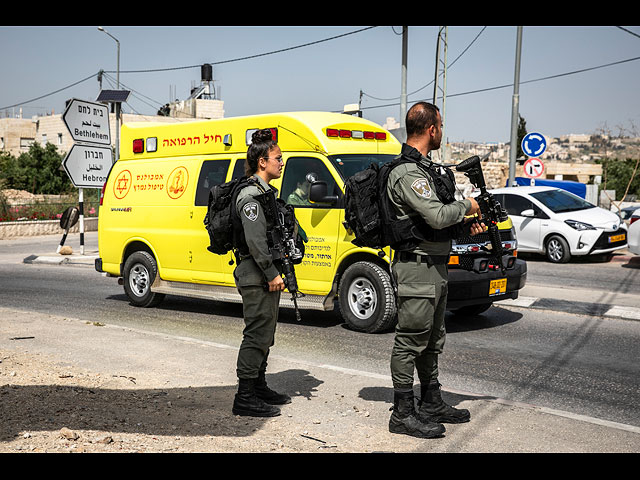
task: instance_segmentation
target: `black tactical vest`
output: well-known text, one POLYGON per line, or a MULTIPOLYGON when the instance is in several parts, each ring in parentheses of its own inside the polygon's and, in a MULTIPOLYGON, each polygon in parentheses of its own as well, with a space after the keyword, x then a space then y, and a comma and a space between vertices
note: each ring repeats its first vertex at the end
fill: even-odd
MULTIPOLYGON (((412 215, 404 219, 398 219, 388 195, 384 195, 389 224, 390 246, 396 250, 412 250, 422 241, 439 242, 448 241, 457 237, 461 231, 461 223, 442 229, 435 229, 428 225, 424 219, 418 215, 412 215)), ((428 177, 436 192, 438 199, 444 204, 449 204, 455 201, 455 177, 450 168, 435 164, 428 159, 424 158, 418 150, 403 143, 401 155, 393 161, 397 165, 410 162, 415 163, 428 177)))

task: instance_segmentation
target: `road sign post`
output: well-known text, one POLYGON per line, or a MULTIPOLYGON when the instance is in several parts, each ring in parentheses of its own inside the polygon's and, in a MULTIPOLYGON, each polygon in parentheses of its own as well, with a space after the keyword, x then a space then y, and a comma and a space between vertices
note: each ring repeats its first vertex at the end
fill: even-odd
POLYGON ((544 163, 538 159, 544 152, 546 150, 547 144, 545 137, 541 134, 536 132, 526 134, 521 143, 521 147, 524 154, 530 157, 524 164, 523 168, 525 176, 531 179, 531 185, 535 185, 535 178, 540 178, 544 171, 544 163))
POLYGON ((63 161, 63 167, 73 183, 78 189, 80 242, 81 254, 84 254, 84 225, 83 188, 101 188, 104 182, 113 162, 112 158, 109 110, 107 105, 100 103, 95 103, 77 99, 72 99, 68 104, 62 117, 65 124, 73 140, 74 144, 63 161))
POLYGON ((521 143, 522 152, 529 157, 537 158, 541 156, 544 152, 546 150, 547 144, 545 137, 542 134, 533 132, 535 133, 526 134, 521 143))
POLYGON ((102 188, 107 176, 113 162, 113 156, 111 147, 85 144, 74 144, 63 160, 63 167, 74 185, 79 188, 102 188))
POLYGON ((530 158, 523 164, 523 171, 526 176, 531 179, 531 185, 535 185, 535 179, 541 177, 544 171, 544 163, 537 158, 530 158))
POLYGON ((111 146, 111 140, 109 118, 109 110, 106 105, 99 103, 94 103, 76 99, 72 99, 67 106, 63 115, 63 120, 72 137, 74 142, 78 142, 111 146))

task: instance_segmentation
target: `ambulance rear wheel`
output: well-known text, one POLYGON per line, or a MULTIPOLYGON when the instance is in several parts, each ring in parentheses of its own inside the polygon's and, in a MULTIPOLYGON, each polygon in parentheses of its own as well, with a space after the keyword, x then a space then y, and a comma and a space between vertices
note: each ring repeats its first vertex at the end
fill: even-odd
POLYGON ((396 309, 394 292, 389 273, 375 263, 363 261, 355 263, 346 269, 341 279, 338 292, 338 297, 341 315, 349 327, 355 330, 370 333, 376 333, 390 330, 396 324, 396 309))
POLYGON ((124 277, 124 289, 131 303, 136 306, 143 307, 152 307, 158 305, 164 298, 164 294, 155 293, 151 291, 151 287, 156 277, 158 271, 156 262, 153 256, 149 253, 145 251, 137 251, 130 255, 125 262, 123 275, 124 277))

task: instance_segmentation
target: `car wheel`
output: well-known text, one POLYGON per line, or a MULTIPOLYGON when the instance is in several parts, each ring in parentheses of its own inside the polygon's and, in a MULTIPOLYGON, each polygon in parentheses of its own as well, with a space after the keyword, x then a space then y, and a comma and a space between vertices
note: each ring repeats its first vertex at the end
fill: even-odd
POLYGON ((570 249, 568 244, 564 238, 558 235, 553 235, 547 240, 546 245, 546 255, 548 260, 554 263, 565 263, 569 261, 571 257, 570 249))
POLYGON ((396 308, 394 292, 389 273, 378 265, 371 262, 357 262, 346 269, 341 279, 338 291, 338 301, 341 314, 347 325, 354 330, 370 333, 384 332, 390 329, 396 324, 396 308))
POLYGON ((124 267, 124 290, 133 305, 141 307, 152 307, 158 305, 164 298, 164 294, 155 293, 151 291, 151 287, 156 277, 158 271, 156 262, 153 256, 149 253, 145 251, 137 251, 130 255, 125 262, 124 267))
POLYGON ((478 315, 486 311, 492 306, 492 302, 482 304, 470 305, 459 308, 453 311, 455 316, 473 316, 478 315))

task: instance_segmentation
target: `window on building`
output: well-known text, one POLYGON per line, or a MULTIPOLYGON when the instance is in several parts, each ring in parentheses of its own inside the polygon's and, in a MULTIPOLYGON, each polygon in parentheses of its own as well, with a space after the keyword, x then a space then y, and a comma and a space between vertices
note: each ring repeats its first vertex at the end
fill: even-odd
POLYGON ((33 138, 20 137, 20 148, 23 149, 27 149, 34 143, 35 139, 33 138))

